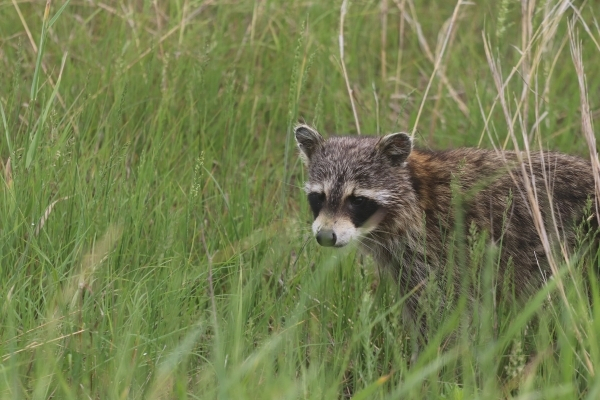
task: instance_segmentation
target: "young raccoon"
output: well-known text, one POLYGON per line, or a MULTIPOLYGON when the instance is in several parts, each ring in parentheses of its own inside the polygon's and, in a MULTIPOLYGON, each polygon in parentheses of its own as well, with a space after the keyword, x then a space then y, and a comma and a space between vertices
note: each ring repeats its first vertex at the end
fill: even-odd
MULTIPOLYGON (((504 274, 510 282, 517 297, 527 296, 540 287, 551 274, 544 248, 536 230, 516 153, 508 151, 500 155, 493 151, 469 148, 438 152, 413 149, 412 140, 406 133, 396 133, 381 137, 332 137, 326 140, 314 129, 306 125, 295 127, 295 137, 309 176, 305 188, 314 217, 312 229, 318 243, 323 246, 342 247, 355 240, 364 252, 371 255, 379 266, 389 270, 400 285, 402 294, 415 293, 406 301, 409 314, 418 326, 423 323, 418 314, 419 288, 433 276, 441 282, 445 280, 449 248, 447 235, 455 226, 456 193, 461 193, 464 225, 467 229, 473 225, 500 247, 500 266, 498 280, 502 285, 504 274)), ((590 163, 578 158, 558 153, 536 152, 530 154, 531 166, 526 165, 527 173, 533 174, 540 208, 546 230, 571 248, 576 244, 576 225, 586 219, 585 209, 590 199, 594 199, 594 181, 590 163)), ((587 219, 597 227, 596 217, 587 219)), ((454 285, 461 281, 455 278, 454 285)))

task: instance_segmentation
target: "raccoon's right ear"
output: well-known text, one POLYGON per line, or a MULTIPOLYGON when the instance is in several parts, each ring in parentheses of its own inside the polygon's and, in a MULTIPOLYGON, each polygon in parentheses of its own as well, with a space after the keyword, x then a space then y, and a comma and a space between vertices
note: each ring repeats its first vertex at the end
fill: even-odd
POLYGON ((298 147, 300 150, 300 155, 305 165, 308 166, 312 157, 315 152, 324 142, 323 137, 313 128, 307 125, 302 124, 298 125, 294 129, 295 136, 297 143, 298 147))
POLYGON ((406 133, 401 132, 387 135, 381 138, 376 147, 377 151, 384 157, 388 159, 394 166, 400 165, 406 161, 412 150, 412 138, 406 133))

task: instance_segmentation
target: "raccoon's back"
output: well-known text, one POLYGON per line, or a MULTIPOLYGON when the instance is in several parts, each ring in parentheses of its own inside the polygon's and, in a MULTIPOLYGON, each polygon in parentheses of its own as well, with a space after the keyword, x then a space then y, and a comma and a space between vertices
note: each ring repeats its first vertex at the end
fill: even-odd
POLYGON ((452 199, 458 195, 462 197, 471 218, 483 221, 504 213, 509 202, 519 207, 526 207, 530 204, 528 187, 534 191, 543 213, 547 213, 553 210, 559 213, 563 219, 571 217, 584 207, 588 199, 594 199, 594 181, 590 163, 580 158, 554 152, 523 154, 524 162, 522 166, 515 152, 508 152, 498 155, 495 151, 475 149, 459 149, 441 152, 430 152, 415 150, 409 158, 409 167, 413 184, 421 209, 428 214, 452 215, 452 199))
POLYGON ((491 240, 501 246, 501 257, 502 269, 512 262, 515 268, 514 279, 522 291, 528 292, 540 285, 540 269, 548 270, 547 255, 539 236, 534 219, 538 207, 542 218, 543 228, 555 245, 560 241, 572 249, 577 242, 576 227, 589 222, 588 230, 595 231, 598 219, 590 215, 590 201, 594 201, 595 188, 591 164, 583 159, 559 153, 552 152, 524 154, 524 165, 520 163, 515 152, 506 152, 500 155, 493 151, 470 149, 459 149, 445 152, 414 152, 410 168, 421 208, 426 216, 427 242, 434 245, 428 247, 438 251, 440 260, 444 260, 448 249, 443 238, 455 227, 457 206, 463 212, 465 230, 475 226, 479 232, 485 231, 491 240))

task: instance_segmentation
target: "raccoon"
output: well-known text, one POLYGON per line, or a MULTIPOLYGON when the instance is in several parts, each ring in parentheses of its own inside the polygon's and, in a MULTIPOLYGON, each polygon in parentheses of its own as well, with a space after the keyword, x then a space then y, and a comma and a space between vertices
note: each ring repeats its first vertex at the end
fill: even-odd
MULTIPOLYGON (((486 234, 488 240, 500 247, 497 283, 510 280, 516 298, 529 296, 550 277, 551 273, 544 247, 537 233, 517 153, 468 148, 445 151, 414 150, 411 137, 403 132, 379 137, 334 136, 326 140, 313 128, 303 124, 295 127, 295 136, 301 157, 308 171, 305 189, 314 218, 312 230, 318 243, 323 246, 342 247, 355 241, 363 252, 371 255, 379 267, 390 272, 399 285, 402 295, 410 295, 406 303, 408 314, 421 330, 425 329, 418 314, 420 290, 432 277, 442 284, 445 279, 450 247, 448 235, 456 226, 456 208, 460 204, 463 226, 486 234)), ((580 221, 591 221, 597 229, 597 219, 586 212, 594 198, 595 188, 591 164, 582 159, 555 152, 532 152, 525 167, 535 185, 539 206, 546 230, 553 234, 553 245, 565 244, 572 249, 577 242, 576 227, 580 221)), ((454 279, 454 285, 458 285, 461 279, 454 279)), ((462 290, 457 286, 454 294, 462 290)))

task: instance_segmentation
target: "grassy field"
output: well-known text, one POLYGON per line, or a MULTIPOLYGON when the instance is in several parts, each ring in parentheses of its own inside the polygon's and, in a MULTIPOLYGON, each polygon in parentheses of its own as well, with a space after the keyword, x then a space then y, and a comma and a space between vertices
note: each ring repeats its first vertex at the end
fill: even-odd
MULTIPOLYGON (((417 146, 438 149, 462 146, 550 148, 589 158, 590 123, 600 115, 600 36, 597 1, 577 2, 577 8, 555 0, 454 2, 403 0, 353 1, 342 16, 340 1, 225 0, 127 1, 72 1, 62 10, 63 2, 0 1, 0 397, 10 399, 281 399, 286 398, 427 399, 549 399, 600 398, 600 290, 592 278, 590 301, 582 293, 589 260, 557 261, 567 280, 553 281, 521 309, 504 309, 485 293, 481 307, 469 312, 464 304, 431 328, 429 344, 419 347, 401 315, 402 302, 387 274, 378 275, 372 261, 350 250, 339 252, 318 247, 310 234, 311 215, 301 188, 304 177, 290 129, 298 119, 316 125, 321 132, 373 135, 401 130, 415 133, 417 146), (580 54, 586 80, 579 83, 577 68, 580 54), (455 342, 445 342, 448 332, 458 332, 455 342), (343 59, 340 53, 340 32, 343 36, 343 59)), ((469 236, 469 250, 480 252, 483 265, 492 250, 469 236)), ((493 267, 485 268, 483 284, 492 284, 493 267)))

